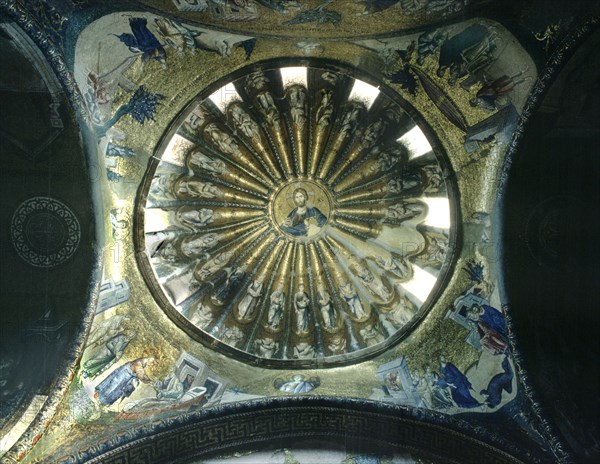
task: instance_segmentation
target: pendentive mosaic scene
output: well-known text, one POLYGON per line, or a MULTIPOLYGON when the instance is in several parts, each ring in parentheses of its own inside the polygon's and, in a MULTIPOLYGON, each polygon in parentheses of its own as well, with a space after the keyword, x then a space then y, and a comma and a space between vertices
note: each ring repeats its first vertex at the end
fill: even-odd
POLYGON ((588 1, 400 0, 0 0, 0 136, 3 233, 0 292, 2 327, 0 365, 0 461, 10 463, 429 463, 592 463, 600 456, 597 314, 594 291, 599 259, 598 119, 598 5, 588 1))

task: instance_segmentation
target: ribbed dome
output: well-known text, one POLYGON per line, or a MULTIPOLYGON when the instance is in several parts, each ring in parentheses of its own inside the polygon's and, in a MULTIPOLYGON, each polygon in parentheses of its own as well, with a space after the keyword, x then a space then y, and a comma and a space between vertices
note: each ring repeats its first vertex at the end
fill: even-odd
POLYGON ((423 314, 446 267, 450 236, 450 205, 446 177, 431 143, 398 99, 339 70, 303 66, 255 69, 192 105, 159 159, 149 170, 144 218, 145 245, 152 273, 146 275, 168 312, 203 341, 219 340, 230 354, 245 352, 241 359, 270 359, 266 364, 278 365, 346 362, 373 353, 395 340, 423 314))

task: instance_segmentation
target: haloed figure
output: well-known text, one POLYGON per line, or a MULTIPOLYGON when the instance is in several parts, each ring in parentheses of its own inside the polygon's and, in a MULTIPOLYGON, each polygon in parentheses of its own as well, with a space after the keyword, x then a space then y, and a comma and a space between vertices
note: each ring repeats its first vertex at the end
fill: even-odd
POLYGON ((315 227, 320 228, 326 223, 327 218, 318 208, 307 206, 308 194, 306 190, 302 188, 297 188, 293 193, 293 199, 296 206, 288 215, 280 228, 285 232, 294 236, 307 236, 314 234, 309 232, 315 227))

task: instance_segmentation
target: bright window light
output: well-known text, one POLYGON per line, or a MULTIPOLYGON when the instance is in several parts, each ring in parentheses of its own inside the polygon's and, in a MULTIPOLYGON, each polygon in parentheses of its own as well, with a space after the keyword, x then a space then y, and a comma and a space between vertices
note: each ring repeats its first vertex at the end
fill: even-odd
POLYGON ((299 84, 308 87, 307 74, 307 67, 288 67, 286 68, 281 68, 280 71, 284 88, 294 84, 299 84))
POLYGON ((422 303, 427 299, 436 282, 436 277, 417 266, 413 264, 413 268, 414 272, 413 277, 410 281, 400 284, 406 291, 410 293, 422 303))
POLYGON ((364 103, 367 109, 369 109, 379 94, 380 93, 379 89, 363 81, 356 79, 348 100, 353 101, 360 101, 364 103))
POLYGON ((433 227, 444 229, 450 229, 450 212, 448 199, 444 198, 439 198, 423 197, 418 199, 428 205, 428 213, 424 224, 433 227))
POLYGON ((432 148, 421 129, 417 125, 397 140, 399 142, 406 146, 409 152, 409 159, 413 159, 424 155, 432 151, 432 148))
POLYGON ((161 159, 163 162, 167 162, 179 166, 185 166, 185 155, 189 149, 195 145, 191 141, 177 134, 175 134, 170 141, 161 159))
POLYGON ((147 208, 145 211, 145 233, 148 234, 154 232, 164 231, 172 224, 174 220, 173 213, 163 209, 157 208, 147 208))
POLYGON ((230 102, 236 100, 242 100, 236 89, 233 83, 229 83, 218 90, 208 97, 223 113, 225 109, 230 102))

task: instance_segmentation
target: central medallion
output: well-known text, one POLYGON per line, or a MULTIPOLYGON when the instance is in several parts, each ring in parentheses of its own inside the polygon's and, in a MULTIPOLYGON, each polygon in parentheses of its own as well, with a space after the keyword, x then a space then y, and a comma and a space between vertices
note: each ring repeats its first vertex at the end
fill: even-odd
POLYGON ((274 226, 288 238, 300 241, 310 240, 320 236, 328 222, 332 211, 332 204, 331 195, 324 186, 317 182, 305 179, 298 179, 284 184, 276 191, 270 204, 270 213, 274 226))
POLYGON ((450 204, 445 176, 437 153, 399 100, 339 69, 312 67, 256 68, 190 105, 147 175, 139 211, 145 252, 137 254, 155 297, 174 320, 199 340, 240 359, 275 367, 349 363, 377 352, 398 339, 423 316, 446 270, 450 241, 450 204))

